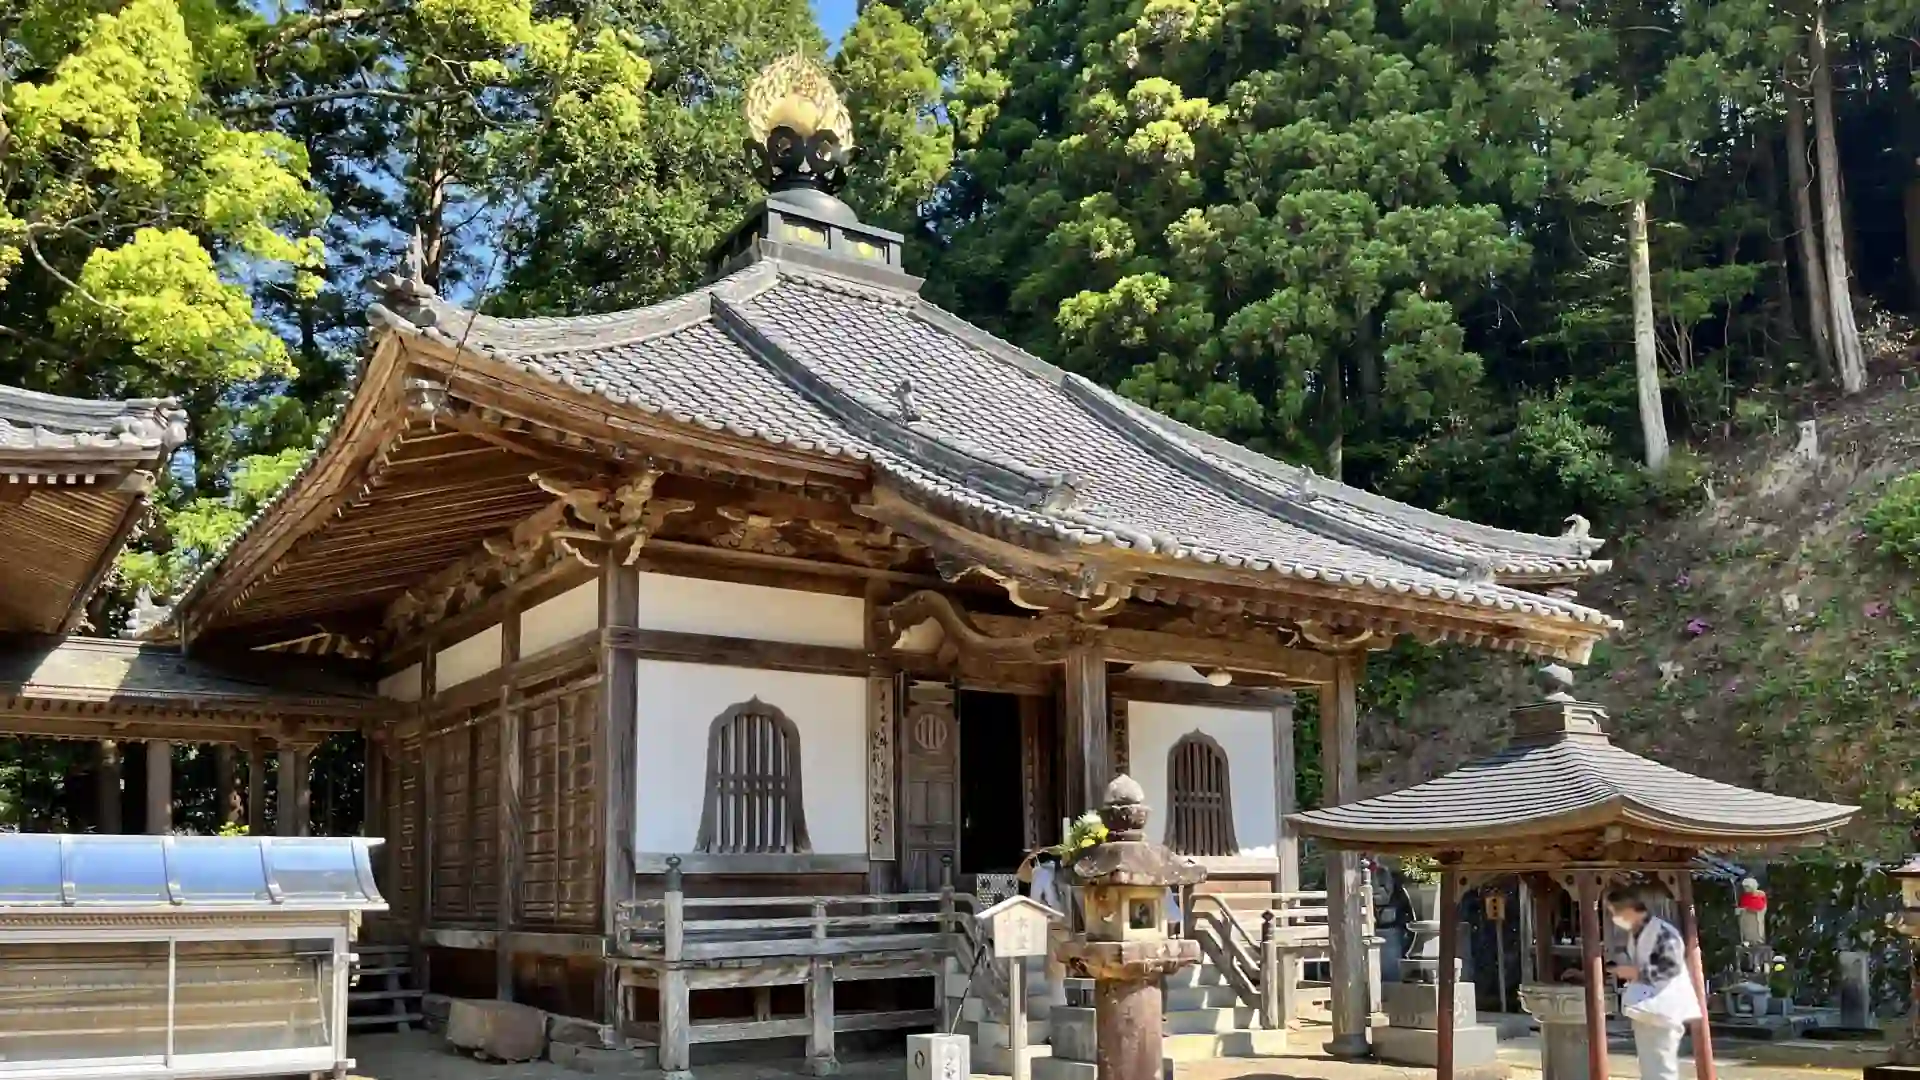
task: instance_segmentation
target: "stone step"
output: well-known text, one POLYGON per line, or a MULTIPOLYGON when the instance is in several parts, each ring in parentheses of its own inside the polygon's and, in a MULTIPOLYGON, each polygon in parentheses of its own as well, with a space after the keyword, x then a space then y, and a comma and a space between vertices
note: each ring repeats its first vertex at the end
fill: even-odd
POLYGON ((1177 1062, 1208 1060, 1224 1057, 1251 1057, 1284 1056, 1289 1052, 1288 1032, 1260 1029, 1252 1029, 1220 1033, 1201 1033, 1168 1035, 1163 1038, 1162 1056, 1177 1062))
POLYGON ((1068 1060, 1060 1057, 1039 1058, 1032 1062, 1032 1080, 1097 1080, 1097 1069, 1094 1063, 1068 1060))
POLYGON ((1185 968, 1166 976, 1165 985, 1170 988, 1175 987, 1192 987, 1224 984, 1223 976, 1212 965, 1203 963, 1185 968))
MULTIPOLYGON (((1014 1073, 1012 1051, 1009 1047, 988 1045, 975 1041, 970 1052, 970 1066, 974 1073, 1002 1076, 1010 1076, 1014 1073)), ((1032 1070, 1041 1061, 1052 1057, 1052 1047, 1044 1045, 1031 1045, 1022 1048, 1022 1055, 1032 1070)))
MULTIPOLYGON (((1002 1047, 1010 1047, 1012 1025, 1007 1022, 985 1020, 977 1023, 974 1037, 976 1048, 982 1045, 1002 1047)), ((1046 1043, 1050 1040, 1051 1030, 1049 1020, 1037 1019, 1030 1016, 1025 1024, 1026 1032, 1025 1043, 1030 1046, 1046 1043)))
POLYGON ((1167 1012, 1163 1020, 1163 1030, 1167 1035, 1186 1034, 1214 1034, 1232 1032, 1255 1027, 1256 1015, 1254 1009, 1243 1007, 1208 1007, 1167 1012))
POLYGON ((1239 1002, 1235 990, 1224 983, 1200 986, 1168 987, 1164 994, 1164 1009, 1169 1012, 1200 1008, 1233 1006, 1239 1002))

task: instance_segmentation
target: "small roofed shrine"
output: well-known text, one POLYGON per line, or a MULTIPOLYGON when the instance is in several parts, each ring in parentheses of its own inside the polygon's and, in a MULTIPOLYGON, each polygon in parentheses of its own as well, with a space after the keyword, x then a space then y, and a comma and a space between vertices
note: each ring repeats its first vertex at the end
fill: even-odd
MULTIPOLYGON (((1323 774, 1334 801, 1358 795, 1355 692, 1367 653, 1407 636, 1580 662, 1619 623, 1573 598, 1571 586, 1606 566, 1583 519, 1557 537, 1498 530, 1400 504, 1226 443, 1053 366, 931 304, 902 264, 903 237, 866 223, 842 200, 852 124, 822 69, 796 56, 770 66, 745 97, 765 199, 714 252, 710 280, 682 296, 638 311, 506 319, 462 308, 407 268, 383 278, 358 383, 306 467, 191 584, 157 635, 195 652, 297 651, 373 664, 395 716, 368 724, 369 829, 392 839, 380 867, 397 929, 429 950, 435 990, 508 996, 636 1024, 659 998, 675 1023, 754 1015, 736 1028, 766 1031, 766 1003, 703 988, 708 973, 670 966, 658 986, 620 981, 621 912, 663 896, 669 866, 683 873, 686 899, 931 894, 950 866, 963 893, 987 876, 1009 877, 1125 771, 1167 812, 1151 837, 1206 864, 1212 886, 1296 891, 1294 693, 1319 694, 1323 774)), ((1360 862, 1345 852, 1329 865, 1335 1027, 1342 1052, 1365 1053, 1368 1012, 1360 862)), ((780 941, 756 979, 783 977, 780 941)))
MULTIPOLYGON (((1609 992, 1603 902, 1611 888, 1657 882, 1671 896, 1688 952, 1687 962, 1703 1015, 1708 1011, 1691 881, 1704 851, 1763 850, 1818 842, 1849 823, 1859 808, 1753 791, 1684 773, 1615 746, 1604 731, 1605 709, 1574 698, 1569 669, 1553 663, 1539 670, 1545 699, 1513 710, 1513 734, 1503 750, 1429 781, 1381 796, 1294 815, 1290 819, 1299 833, 1341 848, 1434 857, 1441 873, 1438 1017, 1454 1016, 1455 971, 1459 904, 1464 891, 1506 876, 1519 875, 1533 899, 1535 977, 1553 987, 1521 987, 1522 1001, 1578 1003, 1574 1017, 1541 1018, 1548 1027, 1548 1076, 1555 1077, 1553 1019, 1582 1019, 1588 1077, 1607 1077, 1608 1040, 1590 1034, 1604 1031, 1609 992), (1581 954, 1578 967, 1561 971, 1552 952, 1554 929, 1568 913, 1581 954)), ((1700 1080, 1714 1078, 1710 1032, 1703 1021, 1693 1025, 1695 1061, 1700 1080)), ((1442 1080, 1454 1076, 1454 1025, 1442 1022, 1438 1031, 1438 1071, 1442 1080)))
POLYGON ((0 834, 0 1075, 28 1080, 83 1076, 143 1078, 344 1075, 352 1065, 346 1042, 351 946, 364 915, 386 909, 375 885, 369 851, 381 841, 359 838, 146 837, 0 834))

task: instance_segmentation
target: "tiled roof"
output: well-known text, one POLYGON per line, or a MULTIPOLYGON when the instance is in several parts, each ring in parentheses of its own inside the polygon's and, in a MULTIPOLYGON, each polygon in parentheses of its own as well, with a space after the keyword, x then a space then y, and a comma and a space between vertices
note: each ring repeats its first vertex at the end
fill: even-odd
POLYGON ((1370 842, 1406 846, 1461 844, 1517 836, 1539 837, 1622 825, 1711 847, 1722 844, 1762 843, 1818 833, 1847 824, 1859 808, 1769 794, 1709 780, 1676 770, 1613 745, 1597 727, 1517 741, 1504 750, 1432 780, 1385 795, 1291 816, 1300 833, 1358 845, 1370 842))
POLYGON ((766 259, 700 290, 655 307, 609 316, 507 320, 478 316, 421 292, 375 307, 375 324, 466 348, 618 404, 770 443, 865 459, 929 504, 988 533, 1123 548, 1295 578, 1576 623, 1598 634, 1619 623, 1570 599, 1517 589, 1499 581, 1571 580, 1605 566, 1590 560, 1599 543, 1581 533, 1549 538, 1483 527, 1393 502, 1253 454, 1151 412, 1047 364, 923 301, 910 288, 890 288, 792 262, 766 259))
POLYGON ((135 455, 161 457, 185 442, 187 416, 174 399, 139 399, 123 401, 99 401, 67 398, 0 385, 0 453, 31 455, 91 450, 112 456, 135 455))
POLYGON ((66 636, 58 637, 8 637, 0 640, 0 694, 46 699, 162 706, 182 703, 201 708, 254 708, 276 704, 284 709, 292 699, 357 706, 377 699, 367 687, 288 662, 244 671, 184 655, 176 648, 127 640, 66 636))

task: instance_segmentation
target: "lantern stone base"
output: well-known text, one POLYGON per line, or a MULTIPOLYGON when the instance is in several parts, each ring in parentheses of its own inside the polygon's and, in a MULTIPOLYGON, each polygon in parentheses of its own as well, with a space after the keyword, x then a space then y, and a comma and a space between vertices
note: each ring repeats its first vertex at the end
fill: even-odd
POLYGON ((1518 987, 1520 1001, 1527 1012, 1540 1022, 1542 1041, 1542 1072, 1545 1080, 1589 1080, 1588 1049, 1584 988, 1576 985, 1531 983, 1518 987))
MULTIPOLYGON (((1375 1055, 1384 1062, 1431 1067, 1438 1064, 1439 987, 1429 983, 1400 983, 1382 985, 1382 1003, 1389 1021, 1387 1026, 1376 1026, 1372 1031, 1375 1055)), ((1454 1062, 1456 1070, 1484 1070, 1497 1064, 1498 1032, 1493 1027, 1478 1025, 1472 982, 1456 982, 1454 997, 1454 1062)))
MULTIPOLYGON (((1373 1029, 1373 1047, 1377 1058, 1383 1062, 1400 1065, 1435 1067, 1438 1062, 1438 1030, 1386 1026, 1373 1029)), ((1473 1025, 1454 1029, 1454 1058, 1456 1073, 1474 1070, 1477 1076, 1491 1075, 1484 1071, 1498 1067, 1498 1033, 1492 1026, 1473 1025)))

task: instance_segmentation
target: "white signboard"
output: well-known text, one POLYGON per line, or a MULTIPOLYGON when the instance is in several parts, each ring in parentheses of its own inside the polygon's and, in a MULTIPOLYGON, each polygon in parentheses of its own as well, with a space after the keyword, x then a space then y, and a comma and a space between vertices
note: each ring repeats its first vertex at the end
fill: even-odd
POLYGON ((978 920, 989 928, 992 938, 994 956, 1001 958, 1042 956, 1048 953, 1048 928, 1051 922, 1065 919, 1063 914, 1025 896, 1012 896, 979 913, 978 920))

